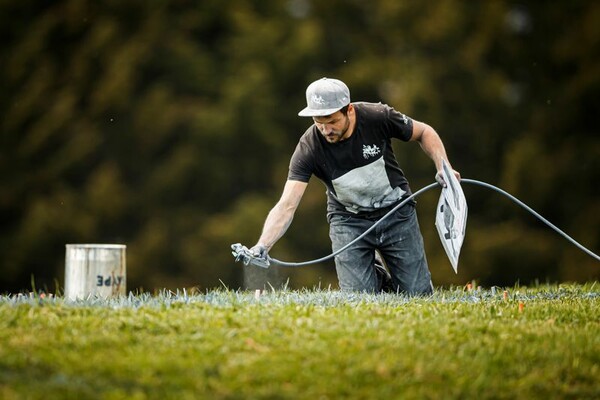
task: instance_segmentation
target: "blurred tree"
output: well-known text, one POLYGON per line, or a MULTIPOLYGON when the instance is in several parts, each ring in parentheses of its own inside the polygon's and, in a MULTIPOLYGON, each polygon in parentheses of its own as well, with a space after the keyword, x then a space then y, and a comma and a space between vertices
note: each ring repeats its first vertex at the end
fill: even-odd
MULTIPOLYGON (((254 243, 267 212, 280 195, 293 147, 310 122, 295 115, 303 106, 305 85, 322 76, 335 76, 348 82, 354 100, 385 101, 414 118, 431 124, 441 134, 453 164, 464 176, 496 184, 516 195, 591 249, 600 249, 600 199, 598 191, 600 142, 595 118, 600 80, 600 5, 582 0, 547 3, 520 1, 469 2, 450 0, 419 2, 388 0, 371 1, 247 0, 88 2, 69 0, 40 2, 25 0, 18 2, 0 1, 0 151, 0 271, 0 292, 27 289, 32 274, 40 287, 62 285, 65 243, 127 243, 129 288, 242 286, 242 266, 234 264, 228 248, 233 242, 254 243)), ((452 273, 432 223, 437 194, 432 192, 419 199, 419 213, 435 283, 448 285, 478 279, 487 284, 509 284, 514 281, 599 279, 598 264, 497 194, 464 185, 471 214, 458 277, 452 273)), ((329 253, 323 185, 312 182, 289 232, 272 251, 275 258, 300 261, 329 253)), ((433 165, 415 144, 396 144, 397 155, 415 190, 434 179, 433 165)), ((277 273, 293 287, 336 284, 332 262, 296 270, 282 269, 277 273)))

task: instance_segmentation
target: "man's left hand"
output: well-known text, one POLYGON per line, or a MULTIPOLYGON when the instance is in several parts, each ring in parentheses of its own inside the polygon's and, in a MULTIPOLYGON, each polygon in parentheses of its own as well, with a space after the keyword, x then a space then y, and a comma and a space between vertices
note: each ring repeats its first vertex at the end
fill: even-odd
MULTIPOLYGON (((444 188, 447 187, 447 184, 444 179, 442 171, 438 171, 436 175, 435 176, 436 181, 444 188)), ((454 170, 452 170, 457 180, 460 182, 461 178, 460 174, 458 171, 454 170)))

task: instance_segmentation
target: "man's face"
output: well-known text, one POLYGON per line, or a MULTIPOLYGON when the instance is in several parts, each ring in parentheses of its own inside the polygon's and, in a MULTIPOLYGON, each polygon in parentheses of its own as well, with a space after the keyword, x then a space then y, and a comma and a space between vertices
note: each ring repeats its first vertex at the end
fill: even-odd
POLYGON ((350 119, 348 115, 338 111, 335 113, 328 116, 313 117, 314 122, 320 132, 329 143, 335 143, 347 137, 348 130, 350 126, 350 119))

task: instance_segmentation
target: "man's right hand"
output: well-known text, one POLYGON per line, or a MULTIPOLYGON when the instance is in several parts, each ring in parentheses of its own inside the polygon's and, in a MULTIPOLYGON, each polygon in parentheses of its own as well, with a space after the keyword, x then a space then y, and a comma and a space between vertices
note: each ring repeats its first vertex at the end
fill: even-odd
POLYGON ((250 251, 254 257, 264 259, 266 260, 268 256, 268 250, 265 246, 258 244, 254 246, 250 249, 250 251))

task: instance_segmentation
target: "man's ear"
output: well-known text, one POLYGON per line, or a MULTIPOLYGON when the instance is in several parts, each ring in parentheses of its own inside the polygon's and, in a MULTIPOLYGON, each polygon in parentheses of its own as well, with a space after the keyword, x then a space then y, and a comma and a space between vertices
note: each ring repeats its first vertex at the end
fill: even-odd
POLYGON ((355 110, 353 104, 351 103, 349 103, 348 108, 347 114, 354 114, 355 110))

